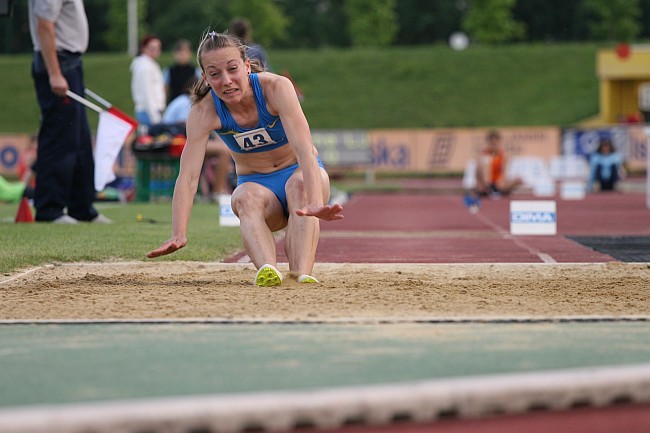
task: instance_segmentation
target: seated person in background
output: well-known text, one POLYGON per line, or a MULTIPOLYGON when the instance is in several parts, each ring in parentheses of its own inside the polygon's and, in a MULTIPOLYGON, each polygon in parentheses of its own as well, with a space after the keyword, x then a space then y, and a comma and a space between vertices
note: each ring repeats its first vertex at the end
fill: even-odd
POLYGON ((600 191, 614 191, 618 180, 625 175, 622 156, 616 150, 610 138, 603 138, 600 143, 597 151, 590 156, 590 174, 587 191, 592 192, 594 188, 594 184, 598 183, 600 187, 600 191))
POLYGON ((170 101, 162 115, 162 124, 186 124, 188 114, 191 106, 191 102, 189 94, 186 92, 179 95, 170 101))
MULTIPOLYGON (((207 170, 202 177, 201 184, 201 195, 205 197, 211 194, 214 201, 218 201, 219 195, 226 194, 230 194, 229 175, 234 172, 231 155, 228 149, 221 139, 216 136, 208 140, 206 153, 204 170, 207 170)), ((173 124, 186 123, 191 106, 191 101, 188 93, 196 78, 191 76, 188 84, 184 86, 185 92, 179 95, 170 102, 163 114, 162 123, 167 124, 173 124)))
POLYGON ((501 134, 497 131, 493 130, 488 133, 487 138, 487 143, 478 160, 476 176, 476 191, 479 196, 502 195, 509 195, 516 188, 522 184, 521 178, 508 179, 506 175, 507 169, 507 158, 501 142, 501 134))

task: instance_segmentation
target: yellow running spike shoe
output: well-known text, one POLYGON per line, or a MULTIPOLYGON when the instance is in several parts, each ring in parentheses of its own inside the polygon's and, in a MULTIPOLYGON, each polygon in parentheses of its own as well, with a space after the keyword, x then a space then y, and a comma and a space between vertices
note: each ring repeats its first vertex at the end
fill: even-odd
POLYGON ((266 264, 261 267, 258 271, 255 279, 254 284, 258 286, 265 287, 279 286, 282 282, 282 276, 279 270, 277 270, 273 265, 266 264))
POLYGON ((301 283, 319 283, 319 281, 314 277, 306 274, 302 274, 298 279, 298 282, 301 283))

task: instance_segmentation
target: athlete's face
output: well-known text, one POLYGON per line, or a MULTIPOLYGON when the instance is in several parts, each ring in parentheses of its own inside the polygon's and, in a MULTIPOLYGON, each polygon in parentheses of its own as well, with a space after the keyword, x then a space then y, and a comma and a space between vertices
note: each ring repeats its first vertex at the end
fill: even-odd
POLYGON ((204 69, 202 73, 204 79, 209 86, 216 92, 217 96, 226 102, 233 103, 240 101, 246 95, 250 88, 248 77, 250 70, 250 65, 248 61, 245 62, 242 58, 239 50, 234 47, 226 47, 207 52, 203 54, 202 62, 204 69))

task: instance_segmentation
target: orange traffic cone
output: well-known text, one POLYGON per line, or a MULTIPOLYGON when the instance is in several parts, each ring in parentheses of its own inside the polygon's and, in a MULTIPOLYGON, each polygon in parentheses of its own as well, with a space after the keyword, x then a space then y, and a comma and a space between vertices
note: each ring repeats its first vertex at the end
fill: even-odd
POLYGON ((16 223, 34 223, 34 218, 32 214, 31 208, 27 199, 23 197, 20 202, 19 205, 15 220, 16 223))

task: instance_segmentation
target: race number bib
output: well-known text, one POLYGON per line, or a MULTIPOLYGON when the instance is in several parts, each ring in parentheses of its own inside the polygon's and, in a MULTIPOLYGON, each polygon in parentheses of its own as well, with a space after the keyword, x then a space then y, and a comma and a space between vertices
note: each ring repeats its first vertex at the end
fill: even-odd
POLYGON ((259 128, 254 130, 241 133, 233 136, 238 144, 242 150, 247 151, 274 144, 276 144, 276 141, 272 139, 265 128, 259 128))

